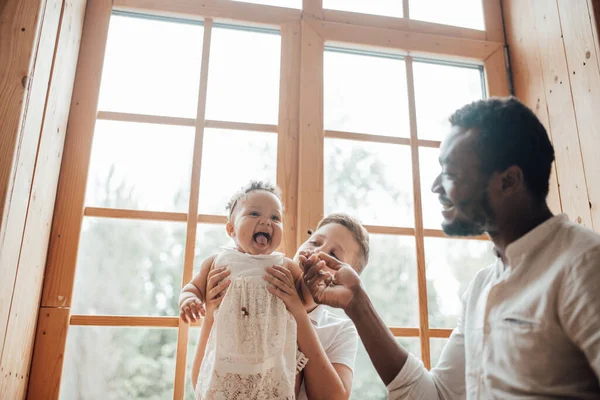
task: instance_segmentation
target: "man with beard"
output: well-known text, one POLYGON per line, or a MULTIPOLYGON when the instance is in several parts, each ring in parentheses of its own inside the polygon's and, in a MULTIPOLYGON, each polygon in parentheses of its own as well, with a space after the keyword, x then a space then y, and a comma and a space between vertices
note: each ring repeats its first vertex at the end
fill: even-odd
POLYGON ((354 323, 376 369, 393 399, 454 399, 595 398, 600 398, 600 235, 569 222, 565 215, 553 216, 546 203, 549 179, 554 152, 545 129, 533 113, 515 98, 496 98, 472 103, 456 111, 450 118, 452 128, 440 148, 441 174, 434 180, 432 189, 439 197, 444 217, 443 230, 447 235, 466 236, 487 233, 495 246, 496 262, 478 272, 463 297, 462 315, 445 348, 436 367, 428 372, 419 360, 399 345, 375 311, 354 269, 325 254, 311 256, 305 279, 316 302, 343 308, 354 323))

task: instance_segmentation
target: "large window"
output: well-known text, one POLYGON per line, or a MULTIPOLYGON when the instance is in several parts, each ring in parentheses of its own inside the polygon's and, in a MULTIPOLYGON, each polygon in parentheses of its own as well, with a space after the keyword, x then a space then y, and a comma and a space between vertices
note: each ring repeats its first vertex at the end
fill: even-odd
MULTIPOLYGON (((277 129, 279 104, 280 36, 278 30, 249 28, 222 24, 205 24, 117 14, 111 17, 86 193, 84 217, 80 239, 72 305, 72 320, 66 348, 61 393, 63 399, 104 397, 134 399, 173 398, 176 364, 185 362, 185 350, 178 359, 178 298, 181 287, 199 267, 203 259, 230 243, 224 227, 227 200, 231 194, 250 179, 277 180, 277 129), (195 209, 198 216, 192 260, 185 261, 186 237, 190 234, 187 213, 195 209), (120 323, 110 316, 144 320, 144 328, 102 326, 120 323), (206 74, 206 92, 202 91, 201 76, 206 74), (193 154, 197 140, 202 143, 199 154, 193 154), (198 194, 196 199, 189 197, 195 190, 198 194), (193 168, 200 172, 198 181, 193 168), (194 159, 202 160, 194 167, 194 159)), ((199 331, 191 329, 189 352, 191 358, 199 331)), ((194 398, 187 380, 185 398, 194 398)), ((189 362, 185 376, 189 379, 189 362)))
MULTIPOLYGON (((459 106, 484 97, 483 70, 479 65, 460 64, 339 48, 326 48, 324 56, 324 212, 344 211, 359 217, 371 232, 372 253, 369 264, 363 275, 363 282, 383 320, 391 327, 396 327, 402 336, 411 330, 425 342, 420 344, 418 337, 400 337, 399 341, 415 354, 423 356, 422 348, 431 354, 426 364, 437 362, 446 337, 456 325, 461 308, 461 296, 477 270, 491 263, 493 256, 488 242, 479 240, 449 239, 442 237, 440 204, 429 188, 440 169, 437 159, 439 142, 449 130, 448 116, 459 106), (425 275, 427 298, 420 298, 418 283, 420 274, 425 275), (437 329, 434 334, 418 335, 423 327, 437 329), (427 307, 428 321, 421 321, 418 313, 427 307), (417 253, 419 239, 424 241, 424 254, 417 253), (414 201, 421 197, 422 208, 414 208, 414 201), (417 226, 424 226, 423 238, 419 238, 417 226), (410 119, 414 119, 416 130, 412 133, 410 119), (419 261, 427 268, 419 272, 419 261), (412 168, 418 164, 419 177, 412 168), (411 115, 409 103, 415 104, 411 115), (416 152, 411 154, 411 146, 416 147, 416 152)), ((355 377, 354 398, 385 398, 385 389, 361 346, 355 377)))
MULTIPOLYGON (((49 261, 44 291, 58 296, 42 298, 42 307, 69 309, 69 329, 55 332, 58 349, 65 349, 62 375, 50 375, 62 398, 193 399, 189 370, 200 330, 179 320, 177 302, 180 289, 199 269, 201 261, 231 242, 225 232, 226 202, 233 192, 252 178, 277 182, 284 190, 284 242, 280 248, 290 257, 323 215, 342 211, 360 218, 371 235, 371 257, 362 279, 380 315, 401 344, 431 367, 435 365, 461 311, 461 297, 476 270, 486 266, 493 257, 489 243, 481 238, 453 239, 443 236, 438 199, 429 189, 439 170, 437 159, 441 140, 449 128, 448 117, 458 106, 490 95, 488 88, 502 88, 502 43, 488 39, 482 22, 500 18, 489 13, 488 1, 463 0, 463 8, 446 9, 446 2, 402 0, 360 1, 262 0, 195 2, 115 0, 112 11, 89 5, 86 29, 97 35, 109 20, 107 36, 84 40, 86 54, 102 60, 94 71, 81 62, 76 82, 98 106, 87 132, 71 121, 67 135, 79 145, 66 148, 60 184, 69 188, 71 197, 58 195, 56 220, 82 221, 80 230, 50 244, 52 251, 75 255, 72 262, 49 261)), ((352 399, 384 399, 385 391, 363 347, 359 346, 353 384, 352 399)), ((56 365, 62 362, 62 351, 57 351, 56 365)), ((81 112, 76 103, 70 113, 81 112)))

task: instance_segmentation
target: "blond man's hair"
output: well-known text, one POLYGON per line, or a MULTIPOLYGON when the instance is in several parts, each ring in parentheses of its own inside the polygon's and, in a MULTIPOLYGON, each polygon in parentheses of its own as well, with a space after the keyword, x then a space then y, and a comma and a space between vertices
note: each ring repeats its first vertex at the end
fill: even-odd
POLYGON ((232 196, 227 205, 226 208, 228 211, 230 221, 233 213, 238 202, 246 197, 248 193, 261 190, 269 192, 273 194, 281 201, 282 197, 281 191, 278 186, 269 182, 263 181, 251 181, 245 185, 232 196))
POLYGON ((359 247, 359 253, 357 259, 355 261, 356 265, 353 266, 359 274, 361 273, 368 263, 369 258, 370 246, 369 234, 360 221, 355 218, 343 213, 331 213, 320 221, 317 227, 318 230, 323 226, 334 223, 341 225, 348 229, 351 233, 355 241, 359 247))

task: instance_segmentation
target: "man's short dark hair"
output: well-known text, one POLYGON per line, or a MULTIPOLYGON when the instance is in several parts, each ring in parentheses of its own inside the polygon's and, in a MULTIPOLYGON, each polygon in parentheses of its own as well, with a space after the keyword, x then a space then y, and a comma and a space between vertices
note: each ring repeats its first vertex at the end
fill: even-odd
POLYGON ((523 172, 525 182, 529 190, 536 199, 541 202, 545 201, 549 190, 549 179, 554 158, 554 150, 546 130, 534 113, 514 97, 505 97, 476 101, 457 110, 449 119, 451 124, 466 129, 475 129, 479 132, 477 139, 477 149, 482 170, 484 174, 504 171, 511 166, 519 166, 523 172))

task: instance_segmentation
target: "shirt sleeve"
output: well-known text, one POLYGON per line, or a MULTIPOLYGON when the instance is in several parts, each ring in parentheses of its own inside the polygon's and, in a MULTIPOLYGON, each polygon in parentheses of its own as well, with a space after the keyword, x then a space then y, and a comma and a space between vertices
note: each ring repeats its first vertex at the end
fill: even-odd
POLYGON ((572 341, 585 355, 596 376, 600 379, 600 317, 600 260, 600 246, 586 253, 576 260, 565 279, 561 289, 559 305, 559 317, 566 333, 572 341))
POLYGON ((341 328, 330 347, 326 350, 326 354, 332 364, 336 363, 346 365, 352 370, 354 370, 355 361, 358 343, 358 334, 355 327, 351 321, 347 321, 347 323, 341 328))
POLYGON ((462 298, 463 305, 462 312, 457 328, 452 333, 447 344, 443 350, 438 363, 431 371, 427 370, 418 358, 410 354, 405 364, 396 377, 387 387, 390 400, 405 399, 435 399, 452 400, 465 398, 465 357, 464 334, 464 322, 466 294, 462 298))

